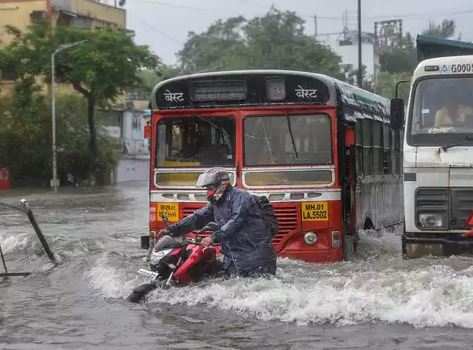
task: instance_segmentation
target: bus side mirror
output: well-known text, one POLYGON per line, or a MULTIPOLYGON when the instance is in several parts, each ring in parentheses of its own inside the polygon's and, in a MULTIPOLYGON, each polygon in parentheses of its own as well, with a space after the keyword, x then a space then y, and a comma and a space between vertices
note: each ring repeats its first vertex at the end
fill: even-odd
POLYGON ((394 98, 391 100, 390 117, 391 128, 395 130, 399 130, 403 128, 404 124, 405 115, 404 110, 404 100, 400 98, 394 98))

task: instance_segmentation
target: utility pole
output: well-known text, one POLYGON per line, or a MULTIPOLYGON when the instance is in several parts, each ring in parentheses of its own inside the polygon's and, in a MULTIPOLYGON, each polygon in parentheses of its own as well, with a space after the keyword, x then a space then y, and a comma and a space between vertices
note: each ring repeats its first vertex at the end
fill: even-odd
POLYGON ((56 88, 55 75, 55 56, 64 50, 74 47, 83 43, 88 40, 82 40, 74 43, 60 45, 51 55, 51 109, 52 123, 51 121, 52 129, 52 173, 51 186, 54 190, 54 192, 58 192, 59 182, 57 168, 57 156, 56 133, 56 119, 55 92, 56 88))
POLYGON ((317 17, 318 16, 314 15, 314 39, 317 40, 318 30, 318 26, 317 17))
POLYGON ((362 88, 362 36, 361 15, 361 0, 358 0, 358 66, 357 83, 358 87, 362 88))

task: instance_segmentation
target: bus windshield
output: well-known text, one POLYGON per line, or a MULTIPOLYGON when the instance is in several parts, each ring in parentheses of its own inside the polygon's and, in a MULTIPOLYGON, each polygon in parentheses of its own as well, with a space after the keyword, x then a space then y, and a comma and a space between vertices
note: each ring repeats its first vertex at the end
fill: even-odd
POLYGON ((414 96, 414 101, 411 113, 410 132, 409 136, 411 145, 427 145, 471 144, 473 140, 473 78, 453 78, 437 77, 420 81, 417 85, 414 96))
POLYGON ((244 156, 245 166, 281 166, 304 165, 324 165, 332 163, 331 129, 330 118, 324 114, 308 115, 272 116, 255 116, 247 117, 244 122, 244 156))
POLYGON ((157 166, 161 168, 180 168, 215 166, 234 166, 235 123, 233 118, 225 117, 184 117, 164 119, 158 124, 157 151, 157 166))

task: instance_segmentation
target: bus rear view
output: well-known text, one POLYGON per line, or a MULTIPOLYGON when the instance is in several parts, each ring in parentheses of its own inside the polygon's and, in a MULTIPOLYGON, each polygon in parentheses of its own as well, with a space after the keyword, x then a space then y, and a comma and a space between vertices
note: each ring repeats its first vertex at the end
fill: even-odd
POLYGON ((405 232, 403 238, 403 253, 410 258, 425 255, 446 255, 468 253, 473 253, 473 92, 473 56, 461 56, 457 57, 446 57, 426 60, 420 63, 414 74, 409 103, 404 146, 404 190, 405 212, 405 232))

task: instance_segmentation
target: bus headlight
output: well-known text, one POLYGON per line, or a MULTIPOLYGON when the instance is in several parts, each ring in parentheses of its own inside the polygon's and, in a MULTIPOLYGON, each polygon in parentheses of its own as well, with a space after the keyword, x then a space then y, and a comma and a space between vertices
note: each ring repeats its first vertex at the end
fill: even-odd
POLYGON ((434 213, 423 213, 418 216, 419 222, 423 228, 440 228, 444 227, 444 219, 442 214, 434 213))
POLYGON ((306 232, 304 236, 304 242, 308 245, 313 245, 317 242, 318 238, 317 234, 313 232, 306 232))

